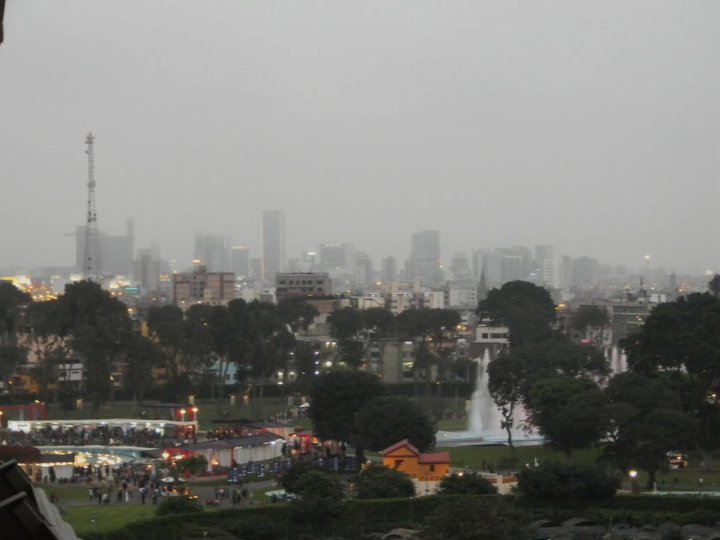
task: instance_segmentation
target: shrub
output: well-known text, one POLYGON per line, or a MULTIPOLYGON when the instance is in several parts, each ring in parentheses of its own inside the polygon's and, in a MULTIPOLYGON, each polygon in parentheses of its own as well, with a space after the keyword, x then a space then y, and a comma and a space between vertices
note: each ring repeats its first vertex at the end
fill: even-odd
POLYGON ((401 472, 386 467, 381 465, 371 465, 359 474, 357 483, 358 489, 357 497, 361 499, 379 499, 388 498, 411 497, 415 496, 415 489, 414 484, 408 476, 401 472))
POLYGON ((440 484, 439 489, 439 494, 444 495, 476 495, 493 494, 497 493, 496 487, 489 481, 476 473, 464 473, 462 474, 455 474, 445 477, 440 484))
POLYGON ((197 501, 181 496, 173 496, 168 498, 159 505, 156 511, 156 516, 161 516, 171 514, 201 512, 203 509, 201 505, 197 501))
POLYGON ((528 540, 532 537, 529 528, 529 515, 513 505, 511 500, 496 496, 482 496, 480 497, 470 497, 454 498, 446 504, 441 504, 428 516, 423 536, 424 540, 505 540, 509 539, 528 540))
POLYGON ((523 469, 518 476, 518 492, 532 501, 563 500, 582 501, 590 501, 607 499, 614 496, 619 485, 619 480, 616 475, 609 473, 604 469, 595 466, 579 465, 572 465, 557 463, 543 463, 539 467, 523 469))
POLYGON ((291 468, 282 474, 281 480, 281 484, 285 491, 292 493, 299 493, 303 485, 301 478, 310 471, 323 471, 325 470, 309 461, 298 461, 293 463, 291 468))
POLYGON ((300 497, 291 503, 301 520, 325 522, 335 519, 341 514, 344 494, 342 485, 339 479, 331 473, 320 471, 311 470, 302 475, 298 480, 299 487, 296 492, 300 497))

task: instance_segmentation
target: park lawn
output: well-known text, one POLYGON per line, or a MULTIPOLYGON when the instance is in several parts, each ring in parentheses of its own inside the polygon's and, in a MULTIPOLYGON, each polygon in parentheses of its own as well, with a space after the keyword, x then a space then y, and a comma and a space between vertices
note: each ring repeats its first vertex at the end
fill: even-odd
POLYGON ((51 494, 55 494, 59 497, 61 504, 69 502, 81 501, 86 502, 88 501, 88 492, 91 487, 90 485, 70 484, 59 484, 52 486, 44 485, 42 486, 49 499, 51 494))
MULTIPOLYGON (((266 419, 289 409, 287 398, 276 397, 266 398, 255 398, 251 397, 247 406, 243 405, 241 400, 237 401, 235 406, 230 407, 229 400, 197 400, 198 420, 201 430, 207 430, 218 426, 211 421, 217 419, 229 418, 266 419)), ((87 402, 83 408, 70 411, 63 411, 59 405, 53 404, 48 404, 48 418, 60 420, 140 418, 140 408, 130 401, 115 401, 101 406, 96 412, 87 402)), ((147 409, 149 414, 151 409, 147 409)))
MULTIPOLYGON (((451 467, 456 468, 465 468, 478 471, 483 470, 484 466, 490 466, 495 470, 519 469, 527 464, 533 465, 536 459, 539 462, 565 462, 566 458, 563 453, 544 446, 528 446, 515 448, 514 453, 509 447, 503 446, 464 446, 466 447, 436 448, 435 451, 449 451, 451 459, 451 467)), ((593 464, 600 452, 596 448, 574 452, 572 462, 580 464, 593 464)))
POLYGON ((468 421, 467 419, 442 419, 437 421, 437 429, 443 431, 462 431, 467 429, 468 421))
POLYGON ((65 507, 65 512, 63 519, 72 526, 78 536, 82 537, 84 533, 95 531, 107 532, 121 528, 129 523, 154 517, 157 506, 141 505, 108 504, 110 505, 70 506, 65 507))

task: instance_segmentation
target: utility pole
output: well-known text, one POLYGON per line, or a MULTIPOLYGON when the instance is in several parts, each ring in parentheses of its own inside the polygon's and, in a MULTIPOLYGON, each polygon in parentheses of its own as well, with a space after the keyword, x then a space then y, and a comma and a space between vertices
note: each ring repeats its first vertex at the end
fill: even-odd
POLYGON ((90 132, 86 138, 88 161, 88 192, 87 215, 85 234, 85 242, 83 258, 83 279, 94 281, 100 284, 102 277, 100 254, 99 235, 97 224, 97 214, 95 200, 94 155, 94 135, 90 132))

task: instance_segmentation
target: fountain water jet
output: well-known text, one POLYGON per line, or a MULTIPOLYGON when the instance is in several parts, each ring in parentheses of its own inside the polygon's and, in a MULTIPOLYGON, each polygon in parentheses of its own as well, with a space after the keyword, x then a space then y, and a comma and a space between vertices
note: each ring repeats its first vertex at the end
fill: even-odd
POLYGON ((488 380, 487 367, 490 361, 489 351, 487 348, 482 359, 478 361, 475 389, 472 395, 471 403, 469 413, 469 423, 467 432, 478 437, 502 437, 506 435, 505 430, 501 428, 502 417, 501 413, 494 401, 488 389, 488 380))
MULTIPOLYGON (((502 415, 489 392, 487 368, 490 361, 489 349, 486 349, 482 359, 478 359, 476 382, 468 413, 468 430, 458 432, 438 431, 436 437, 437 446, 490 445, 507 444, 507 433, 502 427, 502 415)), ((522 422, 516 421, 520 415, 518 409, 515 409, 515 426, 512 431, 513 444, 518 446, 542 444, 543 438, 536 435, 530 435, 522 431, 519 427, 522 422)))

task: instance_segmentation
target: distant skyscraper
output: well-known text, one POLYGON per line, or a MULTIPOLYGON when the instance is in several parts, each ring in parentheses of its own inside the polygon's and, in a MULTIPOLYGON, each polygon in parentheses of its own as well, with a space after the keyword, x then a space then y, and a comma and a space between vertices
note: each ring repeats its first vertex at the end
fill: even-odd
POLYGON ((202 265, 206 267, 208 272, 224 272, 229 269, 228 258, 228 252, 226 240, 224 237, 217 235, 196 235, 194 258, 200 260, 202 265))
POLYGON ((439 231, 428 230, 412 234, 412 251, 408 263, 408 271, 410 280, 419 278, 424 285, 438 285, 442 280, 442 275, 440 263, 440 238, 439 231))
POLYGON ((283 211, 279 210, 265 210, 263 214, 262 243, 263 250, 262 254, 263 278, 270 283, 274 283, 274 278, 277 273, 285 271, 286 264, 285 241, 285 215, 283 211))
POLYGON ((243 246, 231 247, 231 269, 237 278, 250 278, 250 259, 249 248, 243 246))
POLYGON ((470 266, 467 256, 465 252, 459 252, 454 255, 450 264, 451 281, 458 283, 471 283, 472 281, 470 266))
POLYGON ((395 257, 390 256, 382 260, 382 282, 389 284, 393 282, 397 279, 397 261, 395 257))
POLYGON ((363 287, 367 286, 373 281, 373 264, 368 254, 363 252, 356 252, 354 259, 354 281, 356 286, 363 287))
POLYGON ((152 249, 139 249, 134 263, 133 276, 136 282, 141 286, 144 293, 155 291, 160 288, 160 275, 163 269, 163 264, 158 257, 154 257, 152 249))
POLYGON ((353 244, 343 243, 341 244, 321 244, 318 251, 319 259, 319 268, 324 271, 329 272, 351 272, 353 268, 354 252, 353 244))

